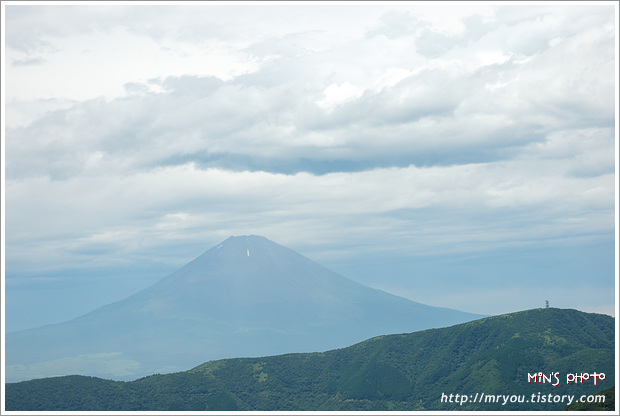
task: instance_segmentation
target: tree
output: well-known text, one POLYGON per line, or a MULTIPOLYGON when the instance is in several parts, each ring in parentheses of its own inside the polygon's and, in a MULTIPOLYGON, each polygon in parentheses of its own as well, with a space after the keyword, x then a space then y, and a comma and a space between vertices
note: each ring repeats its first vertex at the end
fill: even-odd
POLYGON ((549 304, 548 300, 545 300, 545 308, 549 308, 549 304))

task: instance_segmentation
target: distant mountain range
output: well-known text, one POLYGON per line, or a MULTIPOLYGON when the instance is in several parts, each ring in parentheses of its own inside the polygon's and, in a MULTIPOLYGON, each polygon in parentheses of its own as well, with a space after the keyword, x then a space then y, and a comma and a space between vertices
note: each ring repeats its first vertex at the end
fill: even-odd
POLYGON ((21 411, 82 411, 233 410, 282 411, 323 410, 330 411, 461 410, 489 411, 562 410, 567 406, 569 397, 574 401, 584 395, 595 394, 615 385, 614 317, 551 307, 495 316, 449 327, 404 334, 376 337, 349 347, 320 353, 292 354, 255 358, 243 358, 211 361, 185 372, 151 376, 131 382, 119 382, 90 377, 72 376, 41 379, 6 385, 6 410, 21 411), (596 386, 592 377, 568 384, 566 376, 570 374, 605 374, 604 379, 598 376, 596 386), (550 383, 542 383, 544 377, 530 377, 538 374, 550 377, 550 383))
POLYGON ((253 357, 286 353, 323 351, 347 346, 378 335, 409 332, 443 327, 476 319, 482 316, 444 308, 432 307, 364 286, 337 274, 293 251, 259 236, 244 236, 229 238, 154 285, 123 300, 107 305, 68 322, 6 334, 6 380, 10 382, 45 377, 76 374, 126 380, 153 374, 184 370, 209 360, 238 357, 253 357))

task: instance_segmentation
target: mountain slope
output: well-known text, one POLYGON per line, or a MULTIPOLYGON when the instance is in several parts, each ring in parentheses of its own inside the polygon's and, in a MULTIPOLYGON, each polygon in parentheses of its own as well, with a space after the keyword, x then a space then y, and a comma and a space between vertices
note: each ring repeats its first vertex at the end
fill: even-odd
POLYGON ((147 377, 131 382, 119 382, 76 376, 44 379, 6 385, 6 410, 247 410, 378 410, 562 410, 567 404, 568 397, 596 393, 614 384, 614 338, 615 322, 610 316, 550 308, 531 310, 488 318, 449 327, 406 334, 377 337, 349 347, 326 352, 211 361, 185 372, 147 377), (478 403, 449 401, 449 395, 465 395, 469 398, 482 393, 487 397, 494 395, 516 395, 515 403, 489 402, 478 403), (566 373, 592 373, 606 373, 605 381, 566 385, 566 373), (547 374, 559 372, 560 385, 528 383, 528 374, 539 373, 547 374), (539 398, 549 394, 566 397, 563 402, 542 402, 539 398))
POLYGON ((32 330, 6 334, 7 381, 13 381, 59 375, 80 374, 127 380, 150 374, 175 371, 194 366, 206 360, 234 357, 269 355, 291 352, 322 351, 345 346, 380 334, 408 332, 469 321, 480 316, 447 309, 428 306, 361 285, 335 273, 291 250, 256 235, 230 238, 209 250, 176 272, 150 287, 123 300, 100 308, 71 321, 32 330))

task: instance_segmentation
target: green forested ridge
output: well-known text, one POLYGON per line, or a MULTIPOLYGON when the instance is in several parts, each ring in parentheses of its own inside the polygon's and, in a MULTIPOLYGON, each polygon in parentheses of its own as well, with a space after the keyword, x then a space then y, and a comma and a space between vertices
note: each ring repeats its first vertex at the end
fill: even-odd
POLYGON ((211 361, 185 372, 146 377, 132 382, 117 382, 89 377, 74 376, 43 379, 6 385, 6 410, 312 410, 528 410, 562 410, 568 403, 527 403, 532 394, 576 395, 593 394, 614 384, 614 317, 548 307, 487 318, 455 326, 412 333, 377 337, 349 347, 326 352, 211 361), (441 400, 442 394, 525 395, 524 403, 451 403, 441 400), (595 385, 591 382, 566 385, 566 373, 606 373, 606 380, 595 385), (560 385, 528 383, 528 373, 559 373, 560 385))

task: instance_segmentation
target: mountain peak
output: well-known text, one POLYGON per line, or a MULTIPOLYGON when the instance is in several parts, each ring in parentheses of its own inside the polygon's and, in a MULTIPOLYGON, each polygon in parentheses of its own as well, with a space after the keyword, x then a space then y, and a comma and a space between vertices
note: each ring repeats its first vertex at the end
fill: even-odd
POLYGON ((275 246, 280 246, 272 241, 262 236, 256 235, 243 235, 239 236, 231 236, 214 247, 217 249, 228 247, 245 247, 270 245, 275 246))
POLYGON ((235 250, 238 255, 243 256, 244 252, 246 257, 250 257, 251 250, 252 248, 263 247, 267 245, 272 245, 277 246, 277 244, 264 237, 256 235, 243 235, 241 236, 231 236, 215 247, 215 250, 235 250))
POLYGON ((217 245, 207 251, 185 267, 189 266, 195 263, 203 267, 209 264, 212 266, 218 262, 228 261, 233 262, 227 266, 240 266, 239 260, 243 257, 247 258, 252 256, 254 261, 258 257, 255 255, 267 256, 271 263, 278 262, 280 256, 287 252, 294 253, 293 251, 285 248, 262 236, 254 235, 244 235, 240 236, 231 236, 217 245))
POLYGON ((256 235, 243 235, 239 236, 230 236, 220 244, 228 243, 243 242, 243 241, 248 242, 258 242, 258 241, 274 243, 268 239, 262 236, 256 235))
POLYGON ((11 367, 10 377, 15 381, 25 366, 40 363, 37 375, 49 374, 49 368, 56 368, 57 360, 73 356, 75 367, 66 367, 69 372, 86 371, 90 376, 109 371, 111 365, 103 357, 115 357, 115 364, 131 367, 121 371, 123 377, 177 370, 185 366, 219 358, 266 355, 290 352, 319 351, 345 346, 373 336, 440 327, 471 320, 479 316, 448 309, 432 307, 364 286, 334 272, 290 249, 257 235, 230 236, 177 271, 149 287, 123 300, 107 305, 71 321, 12 336, 7 342, 7 361, 11 367))

